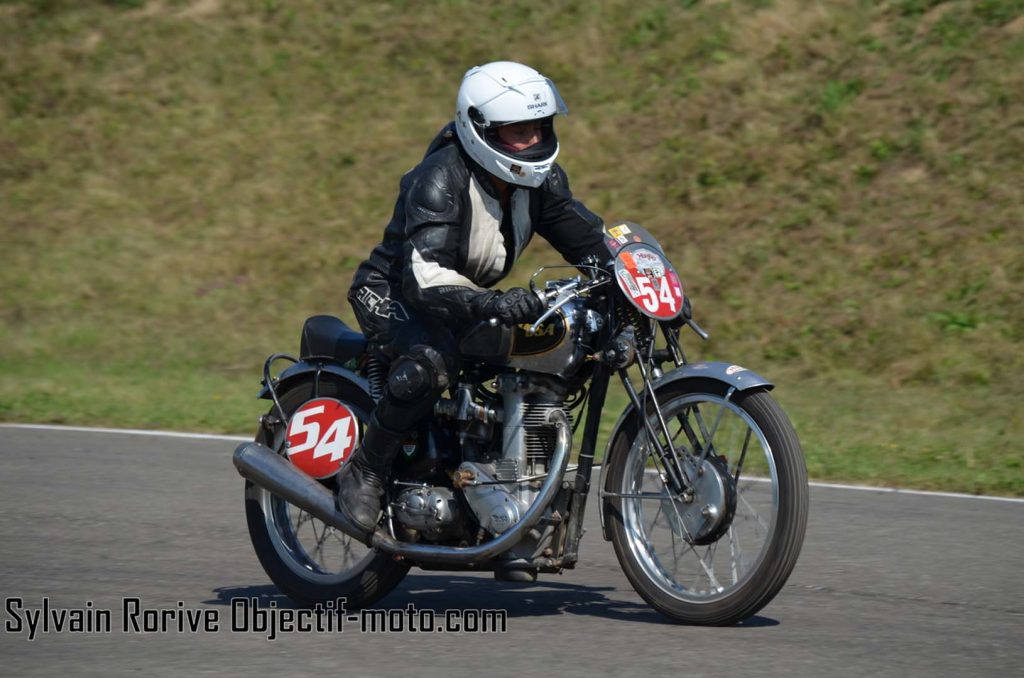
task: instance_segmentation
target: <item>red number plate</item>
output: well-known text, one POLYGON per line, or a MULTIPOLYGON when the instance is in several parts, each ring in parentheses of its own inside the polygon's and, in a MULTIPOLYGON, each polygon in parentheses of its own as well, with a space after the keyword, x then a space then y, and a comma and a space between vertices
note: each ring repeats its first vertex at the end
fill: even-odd
POLYGON ((287 432, 287 452, 290 461, 310 476, 320 479, 329 477, 336 473, 357 445, 359 433, 358 421, 350 409, 338 400, 327 398, 319 398, 307 402, 292 415, 287 432))
POLYGON ((673 319, 682 311, 683 291, 680 279, 670 264, 660 252, 644 244, 625 246, 617 255, 615 265, 617 282, 623 292, 641 312, 650 317, 665 320, 673 319))

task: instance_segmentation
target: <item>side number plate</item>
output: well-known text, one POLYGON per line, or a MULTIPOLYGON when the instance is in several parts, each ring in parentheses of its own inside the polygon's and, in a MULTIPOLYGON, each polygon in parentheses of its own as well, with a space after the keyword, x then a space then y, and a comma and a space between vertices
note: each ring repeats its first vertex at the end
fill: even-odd
POLYGON ((350 409, 342 402, 329 398, 318 398, 305 403, 292 415, 287 432, 287 453, 290 461, 310 476, 320 479, 327 478, 336 473, 358 444, 359 430, 358 421, 350 409))

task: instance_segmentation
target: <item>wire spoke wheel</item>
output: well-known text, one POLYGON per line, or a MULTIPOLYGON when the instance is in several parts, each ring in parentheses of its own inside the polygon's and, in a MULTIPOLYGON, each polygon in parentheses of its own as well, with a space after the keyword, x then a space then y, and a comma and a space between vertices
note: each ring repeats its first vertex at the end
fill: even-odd
MULTIPOLYGON (((349 609, 365 606, 390 592, 404 577, 409 567, 369 548, 358 541, 248 480, 245 489, 247 521, 253 546, 264 569, 281 591, 300 604, 308 606, 344 598, 349 609)), ((353 384, 322 378, 317 397, 334 397, 347 404, 360 422, 367 420, 373 404, 369 396, 353 384)), ((291 387, 279 397, 282 407, 288 416, 314 395, 312 383, 305 382, 291 387)), ((257 441, 283 455, 285 434, 283 424, 272 433, 262 430, 257 435, 257 441)), ((334 479, 322 481, 334 491, 334 479)))
POLYGON ((344 580, 351 572, 363 569, 366 560, 373 557, 371 549, 349 536, 314 517, 264 489, 254 486, 248 496, 255 495, 262 506, 267 530, 275 549, 283 562, 299 576, 314 582, 329 584, 344 580))
POLYGON ((613 443, 608 484, 612 537, 619 560, 634 587, 650 604, 677 621, 698 624, 730 624, 751 616, 778 593, 796 562, 805 530, 808 494, 804 462, 796 435, 781 409, 766 392, 730 393, 720 383, 697 379, 658 396, 667 428, 661 429, 651 413, 653 427, 658 433, 657 446, 636 425, 613 443), (687 486, 683 491, 668 481, 677 459, 687 486), (666 453, 670 444, 675 456, 666 453))

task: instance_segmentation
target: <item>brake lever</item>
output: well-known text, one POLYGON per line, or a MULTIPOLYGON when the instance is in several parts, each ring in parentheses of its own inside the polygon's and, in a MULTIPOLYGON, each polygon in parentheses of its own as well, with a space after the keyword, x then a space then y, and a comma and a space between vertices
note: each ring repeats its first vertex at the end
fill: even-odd
POLYGON ((564 291, 568 292, 563 296, 559 296, 554 304, 549 307, 532 325, 529 331, 531 334, 536 332, 543 323, 563 306, 570 301, 608 282, 608 280, 596 280, 585 283, 580 287, 578 279, 560 288, 552 291, 547 294, 550 299, 553 293, 559 295, 564 291))
POLYGON ((581 282, 578 276, 561 287, 547 291, 538 291, 537 294, 546 302, 559 296, 565 292, 571 290, 578 288, 581 282))
MULTIPOLYGON (((576 279, 559 288, 547 291, 540 290, 535 287, 532 279, 530 282, 531 290, 540 300, 546 304, 553 298, 555 298, 562 293, 575 287, 580 282, 576 279)), ((551 315, 559 306, 572 297, 570 296, 556 304, 555 308, 547 310, 534 325, 531 331, 535 331, 538 324, 551 315)), ((497 327, 500 323, 500 319, 493 317, 487 320, 488 326, 497 327)))
MULTIPOLYGON (((536 290, 531 278, 530 284, 533 292, 545 303, 553 299, 558 299, 532 325, 529 331, 534 334, 541 324, 549 318, 560 308, 571 300, 580 296, 609 282, 611 277, 583 282, 578 276, 571 281, 560 287, 547 291, 536 290)), ((495 327, 501 324, 499 318, 493 317, 487 320, 488 326, 495 327)))
POLYGON ((557 312, 560 307, 578 295, 578 291, 574 291, 560 298, 541 315, 530 328, 529 333, 531 334, 535 333, 542 324, 550 317, 557 312))

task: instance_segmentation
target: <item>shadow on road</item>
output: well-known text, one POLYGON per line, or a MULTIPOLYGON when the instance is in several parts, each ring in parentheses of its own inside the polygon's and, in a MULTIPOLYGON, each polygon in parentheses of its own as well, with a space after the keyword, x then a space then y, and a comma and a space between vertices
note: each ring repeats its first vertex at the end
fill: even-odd
MULTIPOLYGON (((401 609, 412 603, 417 609, 449 610, 454 609, 501 609, 507 611, 509 618, 573 614, 639 623, 658 624, 673 624, 668 619, 644 603, 607 597, 605 592, 614 591, 614 587, 592 586, 544 580, 529 584, 501 582, 481 577, 468 577, 457 574, 443 575, 409 575, 396 590, 373 605, 378 608, 401 609)), ((223 587, 212 590, 216 598, 203 603, 214 605, 229 605, 232 598, 256 598, 261 608, 275 603, 278 608, 291 608, 296 606, 273 585, 223 587)), ((760 616, 755 616, 736 626, 743 628, 778 626, 777 620, 760 616)))

